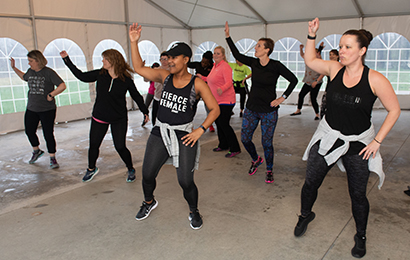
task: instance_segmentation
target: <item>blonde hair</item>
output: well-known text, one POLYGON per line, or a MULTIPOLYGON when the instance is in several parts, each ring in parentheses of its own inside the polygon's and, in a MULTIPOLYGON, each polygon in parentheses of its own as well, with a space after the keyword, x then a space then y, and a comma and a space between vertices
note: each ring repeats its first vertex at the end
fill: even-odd
POLYGON ((225 50, 222 46, 219 46, 215 47, 214 51, 216 49, 220 49, 222 54, 223 54, 224 58, 223 58, 225 62, 228 62, 226 57, 225 50))
POLYGON ((39 66, 41 69, 45 67, 46 66, 48 62, 47 60, 41 52, 42 51, 36 50, 31 50, 27 55, 27 57, 33 59, 37 61, 39 66))
MULTIPOLYGON (((134 71, 126 61, 120 52, 114 49, 108 49, 103 52, 102 55, 112 66, 114 69, 114 73, 123 81, 125 81, 125 77, 132 78, 131 75, 134 71)), ((107 72, 106 69, 102 68, 102 72, 105 73, 107 72)))

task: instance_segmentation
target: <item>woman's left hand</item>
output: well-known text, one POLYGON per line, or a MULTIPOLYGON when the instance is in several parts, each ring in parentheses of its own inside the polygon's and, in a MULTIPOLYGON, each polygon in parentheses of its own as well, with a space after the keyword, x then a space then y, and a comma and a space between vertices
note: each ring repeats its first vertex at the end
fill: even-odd
POLYGON ((278 98, 272 101, 270 104, 271 107, 276 107, 280 105, 285 99, 286 98, 281 97, 279 98, 278 98))
POLYGON ((182 137, 181 140, 182 140, 184 145, 187 146, 191 145, 191 147, 193 147, 197 141, 202 135, 204 132, 205 131, 201 128, 197 128, 190 133, 182 137))
POLYGON ((221 88, 217 88, 217 93, 220 95, 222 95, 223 92, 221 88))
POLYGON ((50 94, 48 94, 47 97, 47 101, 53 101, 54 99, 54 97, 50 97, 50 94))
POLYGON ((373 153, 373 156, 371 157, 375 158, 376 154, 376 152, 379 150, 380 146, 381 145, 374 140, 372 142, 360 151, 359 155, 363 155, 363 160, 368 160, 373 153))

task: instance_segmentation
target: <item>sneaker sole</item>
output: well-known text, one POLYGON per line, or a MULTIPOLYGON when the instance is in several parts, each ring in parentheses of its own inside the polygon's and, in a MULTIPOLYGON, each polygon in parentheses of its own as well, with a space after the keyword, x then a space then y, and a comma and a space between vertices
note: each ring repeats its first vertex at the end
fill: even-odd
POLYGON ((99 169, 97 167, 97 170, 94 174, 90 179, 86 180, 83 179, 82 181, 84 182, 88 182, 92 180, 96 174, 97 175, 99 173, 99 169))
MULTIPOLYGON (((195 227, 191 224, 193 223, 190 223, 190 227, 195 230, 201 229, 202 227, 202 225, 198 227, 195 227)), ((191 220, 192 220, 190 216, 188 216, 189 221, 191 222, 191 220)))
POLYGON ((136 220, 140 221, 145 219, 148 218, 148 217, 152 211, 153 210, 158 206, 158 201, 156 201, 156 204, 152 207, 150 211, 148 211, 147 215, 141 218, 137 218, 136 216, 136 220))
POLYGON ((233 153, 225 155, 226 158, 231 158, 235 156, 240 154, 242 152, 237 152, 233 153))
POLYGON ((50 165, 51 170, 52 169, 56 169, 60 167, 58 164, 56 165, 50 165))
POLYGON ((127 177, 126 181, 127 183, 131 183, 136 181, 136 178, 132 180, 129 180, 127 177))
POLYGON ((269 184, 274 182, 274 180, 270 181, 264 180, 266 181, 264 182, 269 184))
POLYGON ((38 156, 36 160, 32 161, 30 159, 29 164, 33 164, 40 158, 44 155, 44 152, 42 153, 38 156))

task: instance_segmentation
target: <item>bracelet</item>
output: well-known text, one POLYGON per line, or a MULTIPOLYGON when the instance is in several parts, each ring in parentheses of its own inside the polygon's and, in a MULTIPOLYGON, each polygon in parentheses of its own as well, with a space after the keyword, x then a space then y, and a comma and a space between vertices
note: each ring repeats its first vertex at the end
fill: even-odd
POLYGON ((379 144, 381 144, 380 140, 379 142, 375 137, 374 140, 375 141, 379 144))
POLYGON ((308 34, 307 37, 307 39, 314 40, 316 39, 316 35, 314 36, 313 37, 308 34))
POLYGON ((206 132, 206 128, 202 125, 200 125, 200 128, 205 132, 206 132))

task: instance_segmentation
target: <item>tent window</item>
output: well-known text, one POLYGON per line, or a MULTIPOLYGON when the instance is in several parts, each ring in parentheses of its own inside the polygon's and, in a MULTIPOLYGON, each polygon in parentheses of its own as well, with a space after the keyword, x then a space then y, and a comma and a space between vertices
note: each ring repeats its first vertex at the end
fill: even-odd
POLYGON ((59 53, 63 50, 66 50, 74 64, 81 70, 86 71, 86 61, 84 53, 78 45, 70 39, 60 38, 54 40, 47 45, 43 53, 48 62, 47 66, 55 70, 59 76, 63 79, 67 87, 66 90, 56 97, 56 102, 57 106, 62 106, 78 104, 90 102, 90 97, 89 84, 77 80, 71 72, 65 65, 59 53))

